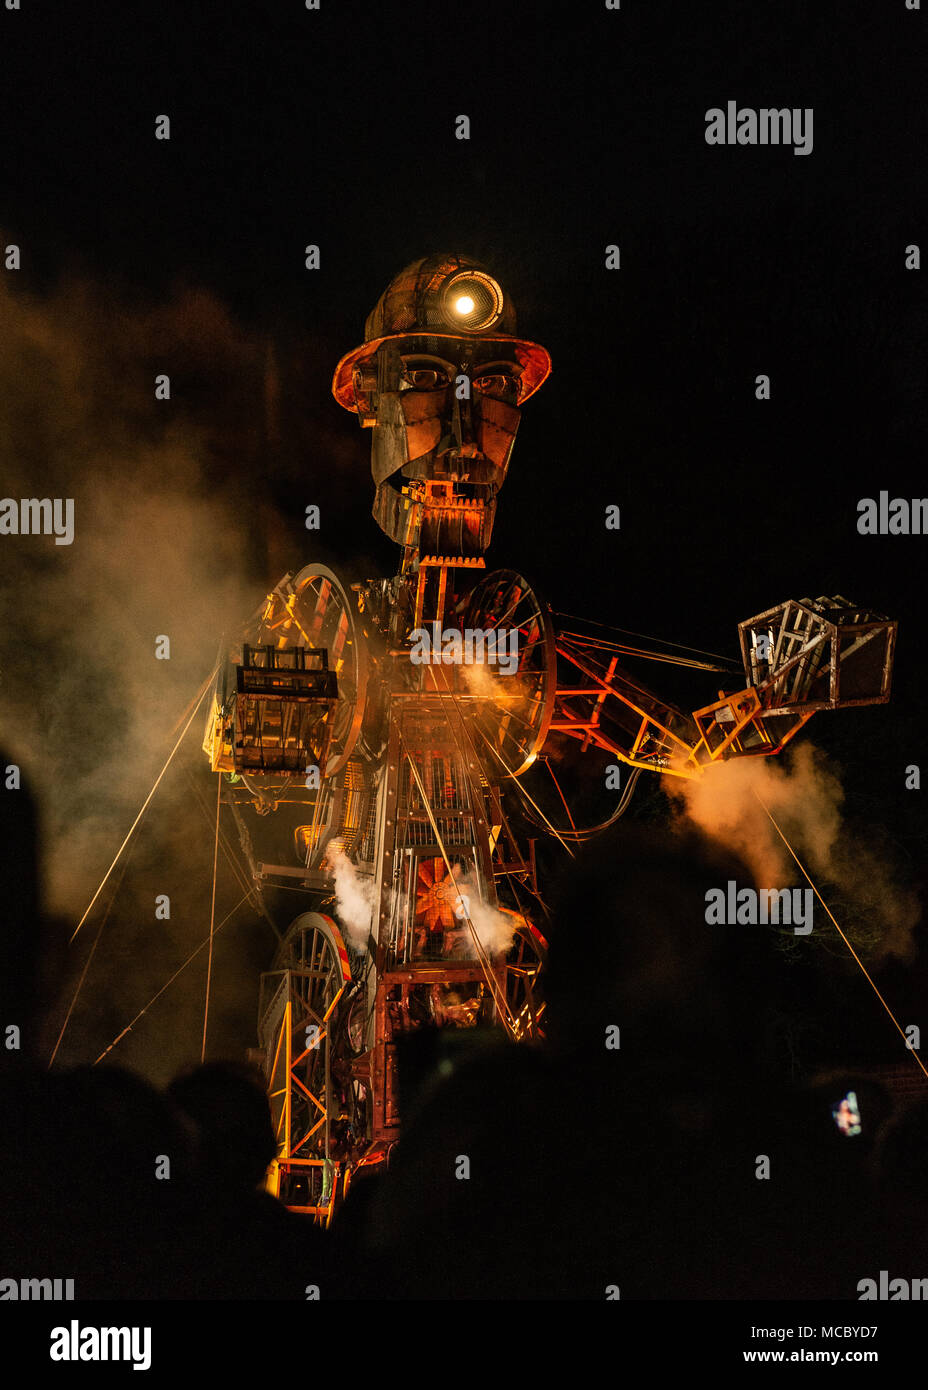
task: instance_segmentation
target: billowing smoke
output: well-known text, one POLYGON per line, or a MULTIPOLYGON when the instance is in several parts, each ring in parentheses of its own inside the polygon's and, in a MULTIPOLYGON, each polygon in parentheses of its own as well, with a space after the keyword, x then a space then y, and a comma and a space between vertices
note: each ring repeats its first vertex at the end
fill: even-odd
MULTIPOLYGON (((514 672, 506 673, 499 665, 485 661, 478 661, 471 663, 462 663, 460 667, 461 675, 469 694, 499 701, 502 708, 519 709, 520 702, 527 700, 530 686, 526 678, 514 672)), ((440 689, 442 684, 440 674, 437 682, 440 689)))
POLYGON ((783 761, 766 758, 733 758, 707 768, 700 777, 689 780, 665 777, 665 789, 696 825, 737 852, 751 868, 760 887, 773 887, 792 883, 799 872, 760 803, 765 804, 801 856, 809 860, 809 869, 821 872, 828 863, 841 827, 842 786, 823 756, 810 743, 802 743, 783 761))
MULTIPOLYGON (((128 305, 102 285, 75 281, 39 299, 13 286, 17 276, 0 280, 0 400, 0 499, 73 499, 73 538, 59 545, 52 534, 0 534, 0 739, 41 807, 44 906, 73 930, 174 743, 176 723, 216 661, 221 635, 239 629, 283 570, 309 558, 330 559, 303 529, 304 492, 294 493, 294 518, 281 517, 268 503, 268 449, 276 437, 276 408, 266 334, 245 329, 213 296, 181 289, 164 304, 128 305), (170 398, 156 399, 156 377, 170 380, 170 398)), ((92 964, 61 1060, 91 1061, 208 932, 215 786, 199 748, 205 720, 205 703, 136 837, 110 925, 92 964), (155 917, 155 895, 170 897, 170 917, 155 917)), ((194 1011, 202 1013, 204 958, 182 975, 139 1031, 112 1058, 163 1076, 188 1057, 179 1051, 197 1032, 194 1011)), ((232 1014, 250 1015, 263 954, 243 965, 229 945, 233 925, 220 939, 209 1026, 241 1047, 252 1041, 250 1020, 241 1034, 232 1014)), ((108 887, 72 950, 62 923, 50 956, 57 973, 78 975, 110 892, 108 887)), ((216 922, 240 899, 223 856, 216 922)), ((311 478, 304 501, 320 500, 311 478)), ((3 861, 4 876, 18 867, 3 861)))
MULTIPOLYGON (((524 676, 502 674, 497 666, 481 663, 463 664, 460 669, 463 682, 469 694, 488 704, 474 702, 473 708, 480 717, 480 723, 470 735, 475 749, 480 756, 485 758, 495 773, 517 771, 523 760, 523 742, 531 733, 531 718, 538 710, 532 703, 533 688, 530 680, 524 676)), ((440 689, 442 678, 440 674, 437 681, 440 689)))
POLYGON ((330 842, 326 850, 326 865, 333 873, 336 902, 336 914, 350 944, 357 950, 366 950, 371 929, 373 909, 376 895, 373 880, 360 874, 345 853, 342 843, 337 839, 330 842))
MULTIPOLYGON (((847 823, 843 812, 844 793, 839 774, 823 752, 806 741, 787 750, 781 759, 754 757, 734 758, 706 768, 701 777, 688 780, 666 777, 663 785, 679 815, 739 854, 753 872, 758 888, 779 888, 807 883, 769 817, 775 820, 855 947, 873 958, 893 956, 906 960, 914 953, 912 933, 921 913, 916 893, 897 884, 897 867, 888 846, 847 823)), ((834 935, 830 924, 821 930, 834 935)))
POLYGON ((189 409, 190 378, 201 379, 211 357, 218 375, 242 379, 252 365, 261 383, 262 344, 250 340, 211 297, 190 292, 169 305, 131 313, 91 285, 82 283, 41 301, 0 288, 4 332, 0 360, 4 428, 0 437, 0 493, 9 498, 73 498, 74 540, 59 547, 50 536, 0 536, 0 568, 8 609, 3 627, 0 715, 6 735, 39 793, 54 853, 44 855, 49 908, 72 916, 85 906, 93 875, 103 871, 171 746, 171 729, 214 663, 222 630, 243 622, 260 597, 264 576, 248 569, 254 553, 239 487, 222 487, 215 457, 226 445, 223 427, 189 409), (180 400, 155 401, 156 359, 180 400))
MULTIPOLYGON (((520 922, 518 917, 494 908, 485 902, 480 895, 479 884, 473 870, 466 874, 462 865, 458 864, 453 866, 454 879, 458 889, 458 894, 449 886, 449 897, 456 912, 460 912, 463 899, 463 907, 473 926, 477 937, 485 952, 490 955, 508 951, 520 922)), ((469 931, 467 935, 468 953, 472 958, 477 958, 477 950, 469 931)))

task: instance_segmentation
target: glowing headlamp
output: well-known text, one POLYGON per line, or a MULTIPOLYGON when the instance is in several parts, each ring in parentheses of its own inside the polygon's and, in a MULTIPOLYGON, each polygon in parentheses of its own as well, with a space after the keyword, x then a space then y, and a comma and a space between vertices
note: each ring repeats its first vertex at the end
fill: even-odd
POLYGON ((492 326, 499 319, 503 308, 503 293, 497 282, 491 277, 483 272, 468 270, 459 272, 449 277, 443 289, 441 299, 442 315, 448 325, 471 332, 480 332, 492 326))

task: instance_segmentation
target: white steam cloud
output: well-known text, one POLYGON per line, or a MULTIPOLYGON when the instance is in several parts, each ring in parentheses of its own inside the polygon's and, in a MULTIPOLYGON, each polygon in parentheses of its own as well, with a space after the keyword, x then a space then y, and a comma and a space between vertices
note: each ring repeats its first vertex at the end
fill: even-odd
MULTIPOLYGON (((519 917, 492 907, 481 898, 476 877, 472 870, 466 875, 461 865, 455 865, 453 871, 455 881, 467 915, 470 919, 477 937, 485 952, 490 955, 508 951, 511 947, 514 935, 521 922, 519 917)), ((469 931, 467 937, 469 955, 476 958, 478 952, 469 931)), ((457 909, 460 899, 449 884, 449 897, 457 909)))
POLYGON ((349 859, 340 840, 332 840, 327 847, 326 862, 332 872, 334 880, 337 916, 351 945, 358 950, 366 950, 371 929, 372 916, 376 892, 373 881, 362 876, 349 859))
POLYGON ((701 777, 686 781, 666 777, 663 784, 679 815, 742 857, 761 888, 779 888, 806 882, 764 808, 768 810, 834 911, 836 891, 858 918, 857 948, 863 945, 872 956, 910 959, 914 949, 912 933, 921 913, 916 894, 894 882, 896 867, 876 835, 870 836, 846 824, 843 812, 844 792, 838 773, 822 751, 807 742, 790 749, 784 760, 757 757, 732 759, 706 768, 701 777))

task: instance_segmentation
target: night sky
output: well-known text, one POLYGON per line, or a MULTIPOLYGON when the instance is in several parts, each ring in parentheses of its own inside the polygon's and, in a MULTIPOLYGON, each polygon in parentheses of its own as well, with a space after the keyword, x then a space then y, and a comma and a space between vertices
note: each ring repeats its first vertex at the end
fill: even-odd
MULTIPOLYGON (((0 234, 21 248, 22 270, 4 273, 7 295, 55 315, 64 304, 78 340, 97 344, 86 379, 95 431, 107 436, 107 400, 138 437, 158 442, 170 423, 197 439, 197 492, 234 517, 243 588, 256 593, 311 557, 335 565, 346 580, 393 572, 396 552, 370 518, 369 438, 328 392, 335 362, 360 342, 365 317, 392 276, 412 259, 443 249, 478 257, 514 297, 521 334, 550 348, 554 373, 524 412, 487 563, 518 567, 555 608, 735 657, 737 622, 785 599, 841 593, 901 622, 892 704, 815 718, 809 732, 842 766, 849 812, 881 827, 908 874, 923 881, 924 793, 904 790, 905 765, 924 763, 924 536, 859 536, 859 499, 923 494, 928 318, 924 271, 905 270, 905 246, 927 248, 925 15, 897 0, 740 3, 504 4, 384 4, 279 0, 269 5, 22 1, 21 11, 0 10, 0 234), (705 111, 727 103, 814 109, 813 150, 706 145, 705 111), (172 374, 171 404, 151 399, 155 372, 172 374), (302 528, 307 503, 322 509, 320 544, 302 528), (621 506, 621 530, 604 529, 606 505, 621 506), (304 269, 304 246, 320 246, 321 269, 304 269), (155 117, 170 115, 171 140, 155 140, 155 117), (771 400, 755 399, 757 374, 770 375, 771 400), (620 246, 621 270, 605 269, 607 245, 620 246), (469 115, 471 139, 455 139, 455 117, 469 115)), ((100 474, 63 440, 28 461, 29 494, 74 496, 79 528, 93 525, 100 474)), ((46 629, 31 676, 8 649, 8 693, 52 707, 54 631, 46 629)), ((875 1001, 854 981, 848 1037, 863 1036, 873 1057, 893 1051, 875 1001)), ((217 1045, 249 1045, 254 992, 247 980, 218 1023, 217 1045)), ((912 1009, 923 994, 926 951, 911 969, 889 969, 885 987, 912 1009)), ((218 631, 179 656, 190 695, 212 662, 218 631)), ((32 564, 40 580, 51 561, 34 546, 2 564, 13 594, 32 564)), ((157 878, 157 836, 176 832, 169 817, 151 821, 141 863, 157 878)), ((4 615, 5 647, 30 640, 18 607, 4 615)), ((241 936, 233 946, 257 972, 268 942, 241 936)), ((101 1017, 99 1044, 127 1020, 123 999, 101 1017)), ((130 499, 137 480, 130 461, 106 477, 130 499)), ((157 1075, 148 1038, 124 1059, 157 1075)), ((30 358, 3 376, 7 393, 35 370, 30 358)), ((152 943, 143 946, 149 982, 164 978, 152 943)), ((86 696, 119 724, 118 700, 86 696)), ((64 612, 62 625, 80 638, 81 611, 64 612)), ((164 702, 165 734, 185 701, 164 702)), ((166 1072, 183 1059, 161 1038, 166 1072)), ((206 885, 212 844, 201 820, 206 885)), ((109 859, 86 867, 90 890, 109 859)), ((151 783, 148 760, 131 794, 151 783)))

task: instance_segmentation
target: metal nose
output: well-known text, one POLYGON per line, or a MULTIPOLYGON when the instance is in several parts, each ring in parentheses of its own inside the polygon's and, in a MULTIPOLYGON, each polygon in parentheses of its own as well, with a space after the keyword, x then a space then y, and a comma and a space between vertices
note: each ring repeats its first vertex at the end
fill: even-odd
POLYGON ((472 416, 471 407, 472 403, 470 399, 460 400, 455 394, 452 427, 452 431, 457 447, 456 452, 463 458, 475 458, 480 456, 480 451, 477 445, 472 416))

